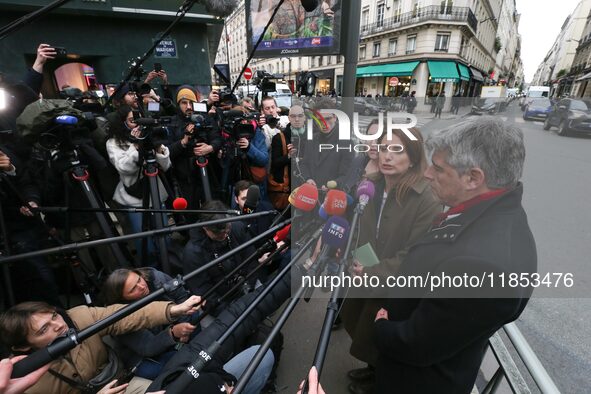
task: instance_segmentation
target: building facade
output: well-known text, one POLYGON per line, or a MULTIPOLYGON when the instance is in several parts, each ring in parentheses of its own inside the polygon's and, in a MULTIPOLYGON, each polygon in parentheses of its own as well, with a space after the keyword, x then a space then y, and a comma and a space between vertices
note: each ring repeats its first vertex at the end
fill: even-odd
POLYGON ((547 85, 551 87, 550 93, 552 97, 559 97, 571 95, 576 77, 571 74, 571 69, 574 63, 576 52, 581 42, 591 7, 591 0, 581 0, 570 15, 566 18, 556 39, 542 63, 539 65, 531 85, 547 85))
MULTIPOLYGON (((145 3, 145 8, 139 8, 139 2, 132 0, 74 0, 52 11, 40 19, 11 34, 3 40, 0 50, 0 71, 20 77, 34 61, 38 44, 45 43, 66 48, 67 56, 48 62, 45 68, 45 84, 42 91, 46 97, 54 97, 63 85, 69 85, 85 91, 96 86, 119 83, 126 75, 131 60, 141 56, 153 45, 154 41, 173 21, 177 10, 176 5, 166 0, 154 0, 145 3)), ((211 86, 210 72, 224 21, 206 13, 204 6, 196 5, 161 44, 143 66, 147 73, 154 68, 154 63, 160 63, 168 75, 170 85, 190 84, 211 86)), ((0 0, 0 25, 4 26, 49 3, 41 0, 0 0)))

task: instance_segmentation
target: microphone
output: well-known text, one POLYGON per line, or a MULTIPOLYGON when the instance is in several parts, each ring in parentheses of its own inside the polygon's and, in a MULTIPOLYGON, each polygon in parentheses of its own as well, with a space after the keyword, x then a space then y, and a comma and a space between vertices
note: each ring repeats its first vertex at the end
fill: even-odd
MULTIPOLYGON (((335 257, 337 250, 345 246, 350 230, 350 226, 347 220, 338 216, 334 216, 329 218, 323 227, 321 237, 322 247, 321 251, 316 260, 315 264, 308 265, 304 264, 304 268, 311 269, 310 274, 314 275, 321 271, 329 258, 335 257)), ((309 290, 304 298, 309 299, 309 290)))
POLYGON ((184 210, 188 207, 188 203, 186 199, 182 197, 178 197, 174 199, 172 204, 174 209, 177 210, 184 210))
POLYGON ((273 242, 278 243, 284 241, 288 238, 291 228, 291 224, 288 225, 282 229, 276 232, 275 236, 273 238, 273 242))
POLYGON ((318 191, 316 187, 308 183, 305 183, 293 190, 288 199, 289 203, 297 209, 305 212, 309 212, 313 210, 317 204, 318 198, 318 191))
POLYGON ((203 4, 208 12, 216 16, 225 17, 230 15, 237 7, 237 0, 201 0, 200 2, 203 4))
POLYGON ((242 211, 243 214, 250 214, 254 212, 258 206, 260 199, 260 188, 256 185, 252 185, 247 189, 246 199, 242 211))
POLYGON ((369 201, 374 196, 375 192, 375 187, 374 183, 368 180, 363 180, 359 185, 357 189, 356 195, 359 200, 359 206, 362 212, 369 201))
POLYGON ((329 189, 336 189, 338 184, 337 183, 336 181, 332 180, 326 182, 326 187, 329 189))
POLYGON ((340 190, 332 189, 327 192, 326 198, 323 205, 325 211, 327 215, 332 216, 341 216, 345 214, 347 207, 347 197, 346 193, 340 190))
POLYGON ((58 116, 54 119, 57 124, 66 125, 74 125, 78 123, 78 118, 74 116, 64 115, 60 115, 62 116, 58 116))
POLYGON ((319 4, 318 0, 301 0, 301 4, 303 8, 304 8, 306 12, 311 12, 315 10, 318 6, 319 4))
POLYGON ((140 126, 153 126, 158 124, 158 122, 156 119, 150 118, 137 118, 139 119, 135 119, 135 123, 140 126))

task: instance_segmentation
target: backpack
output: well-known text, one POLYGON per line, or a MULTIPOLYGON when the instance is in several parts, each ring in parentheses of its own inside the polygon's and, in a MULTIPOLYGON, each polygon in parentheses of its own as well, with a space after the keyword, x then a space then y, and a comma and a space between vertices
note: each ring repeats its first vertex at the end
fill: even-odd
POLYGON ((62 115, 76 116, 79 120, 83 118, 83 112, 73 107, 73 103, 69 100, 55 99, 48 100, 38 100, 28 105, 17 119, 17 134, 28 142, 36 141, 39 136, 51 128, 56 117, 62 115))

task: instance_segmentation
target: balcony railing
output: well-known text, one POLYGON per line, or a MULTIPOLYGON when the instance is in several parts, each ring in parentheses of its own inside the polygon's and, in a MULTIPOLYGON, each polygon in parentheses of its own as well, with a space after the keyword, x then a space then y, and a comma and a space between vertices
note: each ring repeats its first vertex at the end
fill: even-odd
POLYGON ((393 17, 361 26, 360 36, 363 37, 374 34, 403 27, 421 22, 434 20, 447 21, 466 22, 476 34, 478 22, 475 16, 469 7, 452 7, 430 6, 426 6, 411 12, 404 13, 393 17))

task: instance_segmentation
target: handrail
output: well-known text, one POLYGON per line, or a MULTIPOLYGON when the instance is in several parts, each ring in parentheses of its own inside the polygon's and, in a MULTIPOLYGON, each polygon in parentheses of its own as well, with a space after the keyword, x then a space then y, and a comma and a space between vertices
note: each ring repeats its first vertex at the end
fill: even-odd
POLYGON ((504 326, 504 330, 530 373, 532 377, 543 394, 560 394, 560 390, 559 390, 534 352, 520 331, 514 323, 510 323, 504 326))
MULTIPOLYGON (((505 377, 513 393, 518 394, 529 394, 531 391, 500 336, 498 331, 489 340, 489 344, 493 353, 499 364, 499 367, 482 392, 484 394, 494 394, 499 385, 502 377, 505 377)), ((540 391, 544 394, 560 394, 560 391, 518 328, 514 323, 508 323, 503 328, 509 340, 523 362, 540 391)))

